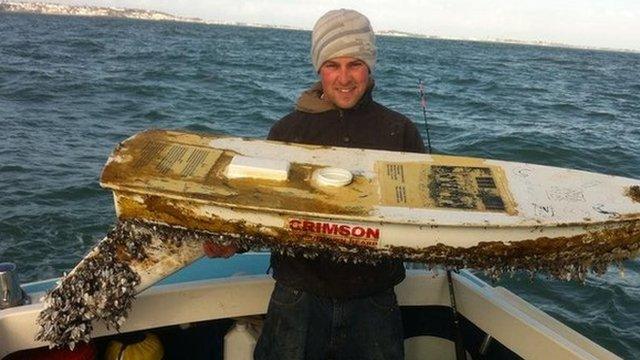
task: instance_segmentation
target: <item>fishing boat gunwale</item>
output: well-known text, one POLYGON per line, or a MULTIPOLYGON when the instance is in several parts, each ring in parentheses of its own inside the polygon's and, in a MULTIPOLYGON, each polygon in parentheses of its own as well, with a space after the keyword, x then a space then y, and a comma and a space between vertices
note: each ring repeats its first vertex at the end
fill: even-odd
MULTIPOLYGON (((203 259, 140 294, 120 332, 123 333, 217 319, 224 319, 265 314, 274 281, 264 273, 270 255, 263 253, 248 253, 239 255, 227 260, 217 259, 203 259), (233 275, 239 271, 244 275, 233 275)), ((458 311, 462 316, 520 357, 528 359, 616 359, 620 358, 502 287, 493 287, 468 271, 463 270, 452 275, 458 311)), ((34 300, 33 304, 0 310, 0 359, 14 352, 46 346, 47 344, 33 340, 38 327, 34 321, 43 307, 40 298, 48 288, 54 286, 56 278, 47 281, 25 284, 24 288, 34 300)), ((407 279, 395 288, 401 309, 428 307, 450 307, 450 301, 446 277, 443 272, 436 274, 422 270, 407 270, 407 279)), ((109 330, 97 323, 92 337, 99 338, 116 334, 114 329, 109 330)))

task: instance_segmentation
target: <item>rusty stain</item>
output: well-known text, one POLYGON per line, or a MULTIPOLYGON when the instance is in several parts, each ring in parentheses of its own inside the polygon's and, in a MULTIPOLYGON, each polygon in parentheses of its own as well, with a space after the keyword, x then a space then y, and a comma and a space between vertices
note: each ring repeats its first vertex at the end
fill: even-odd
POLYGON ((147 196, 142 203, 133 201, 127 197, 118 197, 123 220, 145 219, 149 221, 188 228, 192 230, 236 235, 238 245, 246 248, 261 249, 268 247, 276 251, 293 254, 300 253, 308 257, 310 253, 329 252, 337 259, 360 262, 374 262, 384 257, 396 257, 404 260, 457 268, 472 268, 483 270, 493 276, 520 270, 547 273, 553 277, 582 279, 589 269, 601 274, 609 264, 633 257, 640 246, 640 220, 608 221, 594 226, 590 232, 576 236, 555 238, 539 237, 510 243, 496 242, 484 242, 469 248, 452 247, 443 244, 417 249, 398 247, 391 247, 387 249, 377 249, 364 245, 348 244, 332 238, 324 238, 316 234, 312 236, 294 233, 279 227, 267 227, 240 222, 230 222, 219 218, 202 215, 177 202, 156 196, 147 196))
MULTIPOLYGON (((400 247, 391 247, 387 249, 379 249, 365 245, 343 242, 333 238, 295 233, 279 228, 270 229, 274 235, 267 235, 256 226, 239 223, 230 224, 215 231, 198 228, 185 228, 154 223, 155 232, 170 233, 176 238, 191 239, 197 234, 201 238, 207 238, 214 234, 237 235, 223 239, 226 245, 230 242, 243 249, 259 249, 270 248, 274 251, 299 256, 312 257, 325 252, 338 261, 361 262, 375 263, 381 259, 390 257, 404 260, 424 263, 431 266, 440 265, 453 268, 472 268, 485 271, 488 275, 497 276, 519 270, 546 273, 553 277, 564 279, 583 279, 587 271, 591 270, 597 273, 605 272, 607 266, 635 256, 640 248, 640 221, 628 221, 615 226, 604 226, 597 231, 569 237, 550 238, 542 237, 509 243, 497 242, 483 242, 475 246, 467 248, 453 247, 442 244, 417 249, 400 247)), ((143 222, 137 221, 138 226, 152 226, 143 222)))
POLYGON ((609 265, 637 256, 640 246, 640 221, 628 221, 614 226, 605 224, 603 228, 598 231, 567 237, 550 238, 544 237, 508 243, 498 242, 483 242, 474 247, 464 248, 456 248, 440 244, 428 248, 416 249, 395 247, 391 249, 392 253, 407 260, 422 262, 432 265, 442 265, 453 268, 473 268, 481 270, 494 278, 515 271, 527 271, 531 273, 545 273, 553 277, 567 280, 574 279, 582 280, 589 270, 601 275, 609 265))
MULTIPOLYGON (((640 221, 628 221, 614 225, 605 223, 598 231, 574 236, 557 238, 541 237, 515 242, 484 242, 469 248, 452 247, 442 244, 416 249, 403 247, 378 248, 355 243, 347 243, 333 238, 295 233, 279 228, 271 228, 273 235, 266 235, 263 228, 243 223, 230 224, 217 230, 206 230, 154 224, 159 232, 170 233, 175 237, 189 239, 196 237, 203 239, 208 237, 217 242, 221 241, 210 234, 236 235, 226 237, 222 243, 227 244, 231 243, 244 250, 258 250, 269 248, 273 251, 293 256, 314 257, 323 253, 337 261, 361 263, 374 263, 384 258, 397 258, 407 261, 420 262, 430 266, 444 266, 448 268, 472 268, 484 271, 488 275, 494 278, 516 271, 527 271, 531 273, 545 273, 552 277, 567 280, 574 279, 583 280, 588 270, 599 274, 603 273, 608 266, 636 256, 640 248, 640 221)), ((137 221, 138 226, 149 226, 142 222, 137 221)), ((225 222, 219 221, 218 226, 225 222)))
POLYGON ((373 182, 361 175, 354 176, 354 181, 347 187, 335 189, 319 189, 313 186, 309 180, 313 171, 321 167, 316 165, 297 163, 292 163, 288 180, 283 182, 251 179, 227 179, 224 173, 228 164, 237 153, 230 151, 223 151, 211 148, 208 144, 212 139, 193 134, 168 132, 156 130, 145 132, 126 142, 112 156, 120 155, 130 161, 109 162, 103 171, 100 184, 115 191, 125 189, 140 193, 158 192, 177 197, 187 197, 212 203, 241 208, 282 209, 292 211, 363 216, 369 214, 378 200, 377 190, 373 182), (184 146, 194 151, 200 149, 220 153, 200 165, 209 167, 203 176, 183 177, 178 169, 186 162, 187 155, 175 162, 174 168, 162 174, 156 169, 166 154, 161 152, 155 155, 155 159, 138 168, 132 159, 144 158, 145 145, 152 141, 168 143, 162 151, 169 152, 170 146, 184 146))
POLYGON ((635 202, 636 202, 640 203, 640 187, 639 185, 635 185, 628 188, 626 195, 628 196, 635 202))

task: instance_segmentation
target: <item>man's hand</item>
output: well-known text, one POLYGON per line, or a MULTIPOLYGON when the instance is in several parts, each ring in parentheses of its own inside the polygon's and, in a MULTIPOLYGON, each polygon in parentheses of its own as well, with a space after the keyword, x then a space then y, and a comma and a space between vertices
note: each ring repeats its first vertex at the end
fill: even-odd
POLYGON ((234 255, 238 250, 236 246, 232 245, 221 245, 207 239, 203 244, 203 249, 206 255, 211 258, 228 258, 234 255))

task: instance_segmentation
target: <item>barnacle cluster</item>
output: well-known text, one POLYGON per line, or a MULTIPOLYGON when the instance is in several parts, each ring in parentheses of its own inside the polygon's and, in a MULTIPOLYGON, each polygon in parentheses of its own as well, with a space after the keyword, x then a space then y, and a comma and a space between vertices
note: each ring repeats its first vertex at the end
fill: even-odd
POLYGON ((482 242, 471 248, 454 248, 441 244, 425 249, 393 248, 392 252, 403 259, 426 264, 428 267, 443 266, 449 269, 470 268, 480 270, 494 281, 505 275, 520 271, 527 272, 532 276, 536 274, 545 274, 549 277, 562 280, 573 280, 584 281, 588 272, 602 275, 612 263, 620 268, 623 261, 637 256, 640 251, 640 227, 636 222, 623 228, 606 230, 569 237, 553 238, 544 237, 528 240, 508 243, 498 242, 482 242))
POLYGON ((146 234, 137 234, 129 224, 121 224, 113 229, 72 272, 64 276, 56 288, 49 292, 44 298, 44 308, 39 315, 37 322, 40 327, 35 339, 48 342, 53 346, 68 345, 71 349, 79 341, 89 341, 92 328, 92 320, 97 319, 103 320, 107 326, 118 329, 125 319, 135 294, 135 287, 139 284, 140 276, 132 270, 128 264, 131 259, 145 259, 145 245, 151 238, 146 234))
POLYGON ((381 249, 346 243, 330 238, 306 238, 283 232, 278 235, 265 235, 239 227, 237 233, 221 233, 148 222, 130 220, 118 222, 103 241, 69 274, 64 277, 56 288, 47 294, 44 309, 37 320, 40 328, 36 339, 48 342, 53 346, 67 345, 73 347, 76 342, 89 340, 93 320, 103 320, 108 327, 119 329, 126 317, 140 283, 140 277, 135 270, 135 265, 142 263, 152 264, 157 259, 147 253, 152 250, 157 251, 159 243, 163 252, 180 252, 184 246, 200 246, 203 240, 225 245, 234 244, 240 251, 269 249, 282 254, 312 258, 322 254, 336 261, 373 264, 385 258, 393 258, 426 264, 427 268, 443 266, 449 269, 475 268, 494 278, 516 271, 527 271, 532 274, 542 272, 556 278, 583 280, 587 271, 604 272, 607 266, 635 256, 640 250, 640 221, 629 221, 622 225, 571 237, 559 238, 539 238, 511 243, 495 242, 484 242, 469 248, 458 248, 441 244, 417 249, 400 247, 381 249))
POLYGON ((161 251, 179 251, 186 242, 196 242, 199 247, 201 241, 207 240, 228 244, 240 235, 226 235, 203 232, 139 221, 119 221, 107 235, 70 273, 65 275, 54 289, 47 293, 44 299, 44 308, 37 319, 39 329, 36 335, 36 340, 47 342, 53 347, 65 345, 73 349, 76 343, 81 341, 88 342, 93 329, 92 322, 99 319, 109 327, 118 330, 125 320, 136 294, 141 279, 134 266, 145 262, 149 265, 158 260, 148 255, 148 249, 153 248, 152 239, 158 239, 163 245, 161 251))
POLYGON ((142 222, 122 222, 118 226, 146 229, 146 233, 159 237, 164 243, 196 240, 201 241, 210 241, 225 245, 233 244, 242 251, 271 249, 271 251, 290 256, 313 258, 321 255, 331 257, 334 261, 345 262, 374 264, 386 258, 395 258, 406 261, 423 263, 429 268, 440 266, 451 269, 471 268, 483 271, 487 275, 495 279, 503 275, 519 271, 525 271, 533 274, 542 273, 554 278, 565 280, 577 279, 582 282, 589 271, 599 274, 604 273, 609 265, 614 264, 620 265, 622 261, 636 256, 640 251, 640 220, 619 221, 613 226, 574 236, 555 238, 542 237, 512 242, 482 242, 475 246, 465 248, 449 246, 441 243, 436 245, 420 248, 392 247, 384 249, 345 243, 339 240, 314 236, 312 240, 290 234, 274 236, 262 235, 249 235, 257 232, 248 230, 239 234, 223 234, 202 230, 142 222))

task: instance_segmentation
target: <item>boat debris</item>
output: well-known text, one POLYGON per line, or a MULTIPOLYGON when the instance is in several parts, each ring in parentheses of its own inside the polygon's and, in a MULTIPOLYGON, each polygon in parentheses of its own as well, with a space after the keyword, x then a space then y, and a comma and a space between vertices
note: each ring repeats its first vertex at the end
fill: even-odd
POLYGON ((457 248, 440 244, 420 249, 397 247, 384 249, 341 243, 333 239, 323 239, 316 236, 310 241, 292 234, 287 239, 281 236, 226 234, 135 220, 120 221, 74 270, 62 278, 59 284, 44 297, 44 308, 36 321, 40 327, 35 339, 51 343, 50 347, 65 346, 72 348, 79 342, 90 340, 93 320, 101 320, 110 328, 120 329, 128 314, 135 296, 141 289, 140 265, 151 267, 159 261, 153 251, 181 253, 187 248, 201 250, 203 240, 225 245, 233 244, 241 251, 270 249, 281 254, 311 258, 326 253, 336 261, 373 264, 384 258, 393 258, 422 263, 429 269, 440 266, 450 269, 476 268, 495 280, 506 273, 526 271, 532 274, 542 272, 559 279, 583 281, 589 270, 601 275, 610 264, 617 264, 636 255, 640 248, 640 221, 630 221, 624 226, 578 236, 562 238, 541 238, 510 243, 485 242, 469 248, 457 248))

